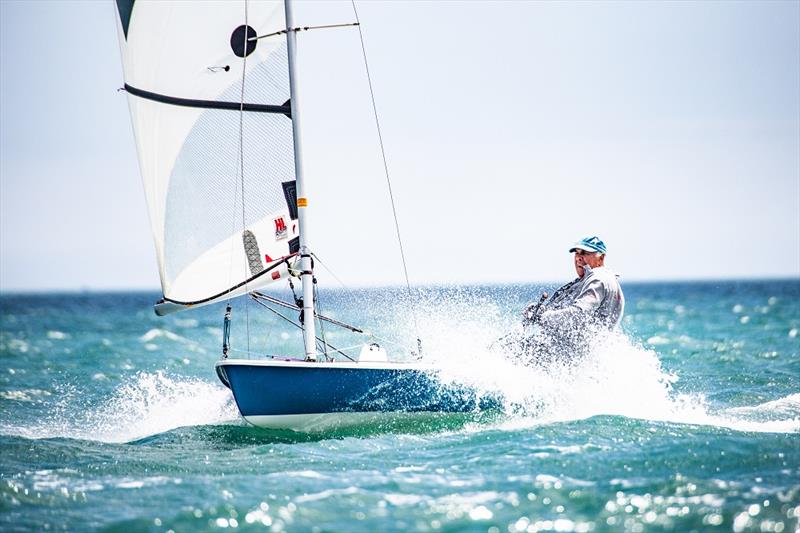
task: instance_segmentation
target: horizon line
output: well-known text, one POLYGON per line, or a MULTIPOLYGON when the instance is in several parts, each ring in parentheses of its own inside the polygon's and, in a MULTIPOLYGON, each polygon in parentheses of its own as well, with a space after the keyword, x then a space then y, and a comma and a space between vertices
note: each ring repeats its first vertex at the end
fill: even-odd
MULTIPOLYGON (((160 294, 161 290, 159 286, 147 287, 140 286, 124 287, 117 286, 101 287, 81 286, 83 287, 8 288, 0 287, 0 295, 78 294, 119 293, 153 293, 160 294)), ((746 277, 703 277, 636 279, 624 280, 623 285, 636 285, 682 283, 715 283, 786 281, 800 281, 800 274, 795 275, 773 275, 746 277)), ((462 287, 494 287, 514 285, 536 286, 562 284, 565 280, 543 280, 527 281, 492 281, 482 282, 478 281, 443 283, 428 283, 412 284, 411 289, 462 287)), ((332 285, 326 289, 345 290, 383 289, 388 290, 407 289, 401 282, 396 284, 337 286, 332 285)), ((260 290, 274 290, 271 285, 260 290)))

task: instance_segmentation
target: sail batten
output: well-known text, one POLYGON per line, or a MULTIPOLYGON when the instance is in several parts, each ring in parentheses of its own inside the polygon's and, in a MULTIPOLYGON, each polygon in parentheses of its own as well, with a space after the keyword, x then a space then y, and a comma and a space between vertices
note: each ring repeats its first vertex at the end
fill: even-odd
POLYGON ((265 40, 242 47, 237 36, 285 29, 284 2, 249 0, 246 21, 244 3, 225 0, 197 2, 165 0, 132 3, 129 12, 120 12, 118 27, 126 88, 152 230, 156 248, 163 294, 170 311, 237 296, 287 276, 287 258, 293 257, 299 232, 295 207, 285 189, 295 181, 295 170, 287 48, 285 39, 265 40))
POLYGON ((202 100, 183 98, 155 93, 147 90, 141 89, 125 84, 124 87, 127 92, 139 97, 171 105, 208 109, 221 109, 235 111, 270 113, 282 114, 291 117, 291 107, 288 102, 283 105, 260 104, 223 101, 202 100))

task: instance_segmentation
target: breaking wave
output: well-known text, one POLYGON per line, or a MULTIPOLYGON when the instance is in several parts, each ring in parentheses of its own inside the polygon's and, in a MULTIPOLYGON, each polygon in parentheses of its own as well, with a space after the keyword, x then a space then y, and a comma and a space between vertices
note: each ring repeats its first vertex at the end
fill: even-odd
MULTIPOLYGON (((501 350, 488 348, 502 335, 514 327, 514 320, 491 299, 457 295, 428 301, 417 311, 419 335, 424 341, 424 358, 438 369, 438 378, 445 385, 467 385, 483 395, 503 398, 504 409, 499 424, 510 429, 610 415, 653 421, 710 426, 748 432, 800 433, 800 392, 756 405, 739 407, 719 406, 709 402, 703 393, 681 391, 679 375, 665 368, 654 350, 643 346, 622 333, 608 335, 587 354, 575 362, 555 363, 544 368, 524 365, 501 350)), ((127 378, 104 399, 90 401, 76 385, 60 385, 46 398, 32 390, 6 392, 2 398, 31 403, 47 401, 48 413, 25 427, 0 426, 0 432, 31 438, 63 437, 108 442, 129 442, 182 427, 221 424, 241 420, 229 390, 217 384, 193 378, 171 376, 161 372, 141 372, 127 378)), ((163 340, 185 343, 186 339, 163 329, 151 329, 138 339, 142 344, 163 340)), ((406 309, 397 314, 400 329, 414 331, 412 313, 406 309)))
POLYGON ((6 427, 0 431, 29 438, 71 438, 115 443, 128 442, 174 429, 179 427, 216 424, 238 419, 238 413, 229 391, 221 386, 197 379, 170 377, 159 371, 154 373, 140 372, 130 378, 117 388, 111 397, 97 405, 89 405, 83 400, 79 390, 74 387, 62 387, 58 392, 59 397, 50 413, 38 422, 25 427, 6 427))
POLYGON ((481 394, 503 396, 507 416, 502 425, 516 427, 585 419, 603 414, 654 421, 713 426, 748 432, 800 433, 800 393, 755 406, 732 408, 716 408, 709 404, 704 394, 681 392, 677 386, 679 376, 663 367, 657 353, 640 345, 621 332, 604 334, 587 354, 578 360, 550 364, 546 368, 524 365, 501 350, 488 348, 511 326, 494 305, 480 302, 451 301, 425 313, 426 358, 440 368, 439 379, 444 383, 463 384, 474 388, 481 394))

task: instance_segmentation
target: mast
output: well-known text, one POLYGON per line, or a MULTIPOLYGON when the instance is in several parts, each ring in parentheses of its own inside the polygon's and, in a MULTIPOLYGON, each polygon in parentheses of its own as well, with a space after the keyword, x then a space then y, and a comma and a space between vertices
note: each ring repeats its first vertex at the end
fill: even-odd
POLYGON ((293 137, 299 232, 301 276, 303 299, 303 325, 305 354, 307 359, 316 361, 316 340, 313 289, 313 274, 308 235, 309 235, 306 211, 308 202, 305 190, 305 183, 302 166, 300 105, 299 100, 298 82, 295 69, 296 57, 296 34, 293 30, 294 26, 291 8, 291 0, 284 0, 287 37, 289 81, 293 137))

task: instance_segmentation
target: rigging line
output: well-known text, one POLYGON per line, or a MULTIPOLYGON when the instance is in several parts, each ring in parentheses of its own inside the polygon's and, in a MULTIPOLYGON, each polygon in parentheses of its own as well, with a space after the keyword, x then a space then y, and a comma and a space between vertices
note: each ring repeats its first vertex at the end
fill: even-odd
MULTIPOLYGON (((303 359, 298 356, 294 355, 281 354, 261 353, 260 356, 266 358, 276 359, 279 361, 287 361, 291 360, 302 361, 303 359)), ((229 352, 248 353, 244 350, 234 349, 232 347, 229 352)))
MULTIPOLYGON (((280 360, 286 360, 293 359, 299 362, 305 362, 303 358, 305 356, 297 355, 289 355, 284 353, 278 354, 263 353, 262 356, 280 360)), ((363 347, 363 344, 344 347, 339 349, 342 354, 353 362, 357 362, 352 358, 343 353, 349 350, 355 350, 358 348, 363 347)), ((230 351, 231 352, 245 353, 245 350, 231 348, 230 351)))
MULTIPOLYGON (((274 310, 261 300, 289 309, 297 311, 302 309, 302 308, 272 297, 258 291, 255 291, 249 294, 257 303, 299 328, 303 327, 290 319, 274 310)), ((358 333, 368 335, 372 338, 390 344, 407 349, 413 353, 413 348, 404 343, 370 333, 366 332, 330 318, 321 315, 317 315, 318 319, 324 320, 358 333)), ((340 350, 346 350, 352 348, 356 348, 361 345, 357 345, 352 347, 339 349, 340 350)), ((329 344, 330 348, 335 348, 329 344)))
POLYGON ((357 26, 360 24, 356 22, 354 23, 348 23, 334 24, 314 26, 296 27, 289 30, 285 29, 259 36, 247 38, 248 41, 255 41, 266 38, 285 34, 289 31, 297 32, 310 30, 313 29, 323 29, 344 27, 357 26))
MULTIPOLYGON (((349 330, 353 332, 368 335, 369 337, 413 351, 413 348, 403 343, 384 337, 379 336, 331 318, 320 314, 316 314, 317 318, 331 323, 349 330)), ((254 300, 258 301, 261 305, 267 305, 260 301, 262 300, 281 307, 295 311, 302 311, 302 307, 286 302, 263 293, 259 291, 254 291, 249 294, 254 300)))
POLYGON ((371 334, 370 336, 374 339, 406 349, 413 354, 414 350, 413 346, 410 346, 404 343, 387 338, 371 334))
MULTIPOLYGON (((271 312, 282 318, 299 329, 304 330, 303 326, 295 322, 281 313, 265 304, 265 303, 258 300, 257 298, 253 297, 254 301, 271 312)), ((328 346, 343 356, 351 361, 355 362, 356 360, 346 354, 340 349, 328 343, 328 346)), ((320 338, 315 336, 316 340, 323 342, 320 338)))
MULTIPOLYGON (((318 320, 320 330, 320 334, 322 338, 323 352, 327 361, 328 357, 328 345, 325 334, 323 321, 318 318, 317 313, 314 313, 315 315, 314 319, 318 320)), ((316 309, 322 312, 321 303, 319 296, 319 292, 316 282, 313 287, 314 291, 314 297, 317 305, 316 309)))
MULTIPOLYGON (((242 231, 246 230, 245 190, 244 152, 243 141, 243 133, 245 85, 246 78, 247 52, 247 29, 243 33, 243 47, 244 53, 240 96, 239 123, 239 150, 240 168, 242 211, 242 231)), ((245 299, 245 306, 247 347, 248 355, 250 354, 250 328, 248 299, 245 299)), ((248 0, 244 0, 244 5, 245 29, 249 28, 248 17, 248 0)), ((248 286, 245 282, 245 292, 248 292, 248 286)))
MULTIPOLYGON (((259 355, 265 358, 270 358, 279 360, 279 361, 292 359, 303 360, 298 357, 294 356, 288 356, 285 354, 277 354, 263 353, 259 355)), ((248 353, 244 350, 234 349, 232 347, 229 352, 248 353)))
POLYGON ((324 263, 321 260, 316 254, 312 252, 312 258, 313 256, 337 282, 346 290, 351 291, 351 289, 341 281, 341 279, 324 263))
MULTIPOLYGON (((279 306, 298 311, 303 308, 295 305, 267 295, 258 291, 254 291, 249 294, 256 299, 261 299, 279 306)), ((325 316, 320 313, 316 313, 318 319, 326 321, 355 333, 365 334, 365 332, 361 329, 325 316)))
MULTIPOLYGON (((232 236, 230 245, 228 258, 229 268, 228 267, 229 279, 228 286, 232 288, 234 284, 233 279, 233 258, 235 242, 235 238, 233 238, 236 232, 236 206, 238 199, 239 188, 234 186, 234 192, 233 203, 231 211, 232 215, 230 229, 230 235, 232 236)), ((228 297, 225 302, 229 305, 232 300, 231 295, 233 291, 228 291, 228 297)), ((240 173, 238 168, 239 162, 237 161, 236 174, 240 173)))
MULTIPOLYGON (((355 3, 355 0, 351 0, 359 35, 368 83, 376 126, 388 189, 391 203, 398 243, 400 251, 404 274, 409 296, 413 304, 414 296, 411 290, 404 250, 402 242, 397 213, 391 184, 386 156, 382 136, 372 82, 367 59, 365 45, 362 31, 355 3)), ((419 332, 416 315, 412 307, 412 315, 417 339, 419 344, 419 332)))
MULTIPOLYGON (((231 211, 231 231, 230 229, 231 241, 229 251, 229 278, 228 287, 233 286, 233 280, 235 239, 234 236, 236 232, 236 205, 238 201, 239 188, 234 186, 234 192, 233 203, 231 211)), ((244 105, 244 98, 242 93, 238 108, 240 116, 240 156, 237 161, 236 166, 236 174, 243 175, 243 170, 239 167, 243 163, 241 155, 242 134, 241 130, 242 124, 242 117, 244 105)), ((230 306, 232 299, 230 291, 226 300, 226 305, 230 306)), ((245 300, 245 314, 249 317, 249 310, 245 300)), ((248 354, 249 352, 249 333, 248 335, 248 354)), ((247 9, 247 5, 245 0, 245 12, 247 9)), ((245 280, 245 289, 247 286, 247 280, 245 280)), ((247 19, 247 13, 245 13, 245 19, 247 19)), ((244 73, 243 75, 243 86, 244 84, 244 73)), ((241 202, 244 204, 244 197, 241 202)), ((245 37, 247 32, 245 30, 245 37)), ((244 59, 246 62, 246 55, 244 59)))

